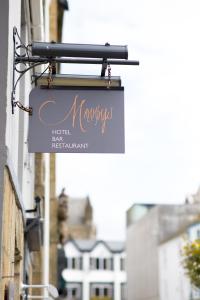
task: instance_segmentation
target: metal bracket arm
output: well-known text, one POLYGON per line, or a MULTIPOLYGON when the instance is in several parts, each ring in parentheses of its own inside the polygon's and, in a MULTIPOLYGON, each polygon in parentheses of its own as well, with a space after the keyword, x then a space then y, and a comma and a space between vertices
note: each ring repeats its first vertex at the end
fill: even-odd
MULTIPOLYGON (((99 58, 88 58, 89 53, 87 48, 87 58, 83 58, 79 55, 77 56, 81 58, 73 57, 66 57, 48 56, 44 56, 44 48, 46 52, 48 47, 57 47, 57 44, 54 45, 54 43, 45 48, 44 42, 38 46, 39 43, 33 43, 33 45, 25 45, 22 41, 19 35, 16 26, 13 29, 13 44, 14 42, 13 51, 13 86, 11 96, 12 115, 14 113, 14 109, 17 105, 21 109, 31 114, 32 111, 30 107, 25 107, 18 101, 16 101, 16 91, 17 85, 26 72, 33 69, 37 66, 45 64, 50 64, 52 70, 52 74, 56 74, 56 63, 81 64, 102 64, 101 73, 101 77, 105 77, 106 68, 110 65, 139 65, 139 61, 134 60, 130 60, 124 59, 128 57, 127 47, 125 47, 125 53, 122 59, 118 59, 122 57, 118 55, 116 58, 116 53, 109 57, 114 57, 114 59, 104 57, 99 59, 100 56, 95 56, 99 58), (43 55, 38 56, 32 55, 37 53, 38 47, 43 49, 43 55), (22 70, 17 68, 17 64, 22 64, 26 67, 22 70), (16 79, 16 73, 20 74, 16 79)), ((110 50, 110 47, 115 49, 115 46, 110 46, 107 42, 104 46, 100 46, 101 51, 100 51, 99 55, 105 52, 105 48, 101 48, 106 46, 106 52, 110 50)), ((76 48, 78 47, 78 51, 80 52, 81 48, 88 45, 81 45, 75 44, 76 48)), ((65 46, 68 44, 58 44, 60 50, 64 46, 69 48, 69 46, 65 46)), ((47 71, 48 67, 40 74, 40 77, 47 71)), ((97 45, 91 45, 92 49, 96 49, 97 45)), ((125 46, 116 46, 118 50, 118 48, 122 48, 125 46)), ((91 57, 95 57, 94 53, 91 57)))

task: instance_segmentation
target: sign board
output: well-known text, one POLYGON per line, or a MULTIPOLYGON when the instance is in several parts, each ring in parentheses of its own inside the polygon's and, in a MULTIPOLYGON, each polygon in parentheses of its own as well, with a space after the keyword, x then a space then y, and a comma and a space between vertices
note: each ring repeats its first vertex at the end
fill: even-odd
POLYGON ((34 88, 30 94, 29 104, 33 111, 32 116, 30 116, 28 142, 29 152, 41 152, 72 153, 125 153, 124 128, 124 93, 123 88, 117 89, 79 88, 67 88, 51 89, 34 88))

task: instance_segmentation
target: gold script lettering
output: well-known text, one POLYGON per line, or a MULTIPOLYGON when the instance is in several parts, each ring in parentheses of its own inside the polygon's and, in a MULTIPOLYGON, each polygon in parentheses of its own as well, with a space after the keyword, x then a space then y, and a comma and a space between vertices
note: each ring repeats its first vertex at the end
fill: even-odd
POLYGON ((107 108, 100 108, 100 106, 95 107, 97 108, 89 108, 91 109, 86 108, 84 112, 84 120, 85 118, 88 123, 94 121, 96 126, 99 121, 101 122, 101 131, 103 135, 105 132, 106 127, 106 123, 107 121, 112 119, 112 107, 109 111, 107 108))
POLYGON ((79 124, 81 132, 86 132, 86 130, 84 124, 84 120, 88 123, 94 123, 95 127, 100 121, 101 127, 101 133, 103 134, 105 133, 107 121, 111 120, 113 116, 113 114, 112 107, 108 109, 109 108, 103 108, 99 105, 93 108, 89 108, 85 107, 86 101, 86 99, 81 99, 78 103, 78 99, 79 95, 76 95, 74 99, 73 103, 69 111, 65 114, 63 118, 57 122, 53 123, 48 122, 43 119, 42 114, 42 110, 46 108, 47 108, 48 105, 52 104, 56 105, 56 101, 52 100, 48 100, 43 103, 42 104, 39 108, 38 115, 39 113, 39 119, 44 125, 49 126, 56 126, 61 124, 67 120, 71 115, 72 119, 72 126, 74 129, 76 125, 76 121, 77 119, 79 124))

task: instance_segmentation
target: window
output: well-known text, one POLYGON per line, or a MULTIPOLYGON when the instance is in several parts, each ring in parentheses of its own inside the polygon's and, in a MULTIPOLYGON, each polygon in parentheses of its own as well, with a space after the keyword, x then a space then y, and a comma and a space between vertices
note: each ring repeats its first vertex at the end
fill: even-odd
POLYGON ((100 261, 97 257, 96 262, 96 269, 99 270, 100 268, 100 261))
POLYGON ((67 269, 82 270, 83 268, 82 257, 67 257, 66 260, 66 267, 67 269))
POLYGON ((121 271, 125 271, 125 258, 120 258, 120 269, 121 271))
POLYGON ((106 270, 107 268, 107 259, 103 259, 103 269, 106 270))
POLYGON ((113 270, 113 258, 90 258, 90 269, 93 270, 113 270))
POLYGON ((81 283, 67 283, 66 286, 66 296, 65 300, 81 300, 82 296, 82 287, 81 283))
POLYGON ((74 258, 72 258, 72 269, 76 269, 76 259, 74 258))
POLYGON ((76 297, 77 292, 75 287, 74 289, 73 287, 72 292, 72 296, 75 297, 76 297))
POLYGON ((122 283, 121 286, 121 300, 127 300, 127 292, 126 283, 122 283))
POLYGON ((113 258, 110 258, 110 270, 114 270, 114 265, 113 258))
POLYGON ((98 296, 100 295, 99 288, 95 288, 95 296, 99 297, 98 296))
POLYGON ((113 284, 111 283, 92 283, 90 287, 91 299, 103 299, 105 297, 107 299, 111 300, 113 297, 113 284))
POLYGON ((90 269, 93 270, 95 269, 94 264, 94 259, 92 258, 90 258, 90 269))
POLYGON ((104 288, 104 296, 107 297, 108 295, 108 288, 106 288, 108 287, 104 288))

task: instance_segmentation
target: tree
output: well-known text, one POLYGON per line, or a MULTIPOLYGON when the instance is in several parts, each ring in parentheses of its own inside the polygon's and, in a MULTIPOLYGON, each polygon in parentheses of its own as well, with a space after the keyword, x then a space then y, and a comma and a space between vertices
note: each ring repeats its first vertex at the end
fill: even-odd
POLYGON ((200 239, 199 239, 192 242, 189 242, 184 246, 183 251, 183 266, 186 270, 191 282, 195 287, 200 288, 200 239))

